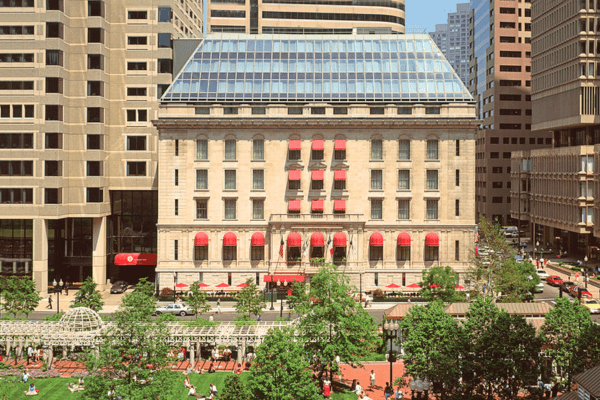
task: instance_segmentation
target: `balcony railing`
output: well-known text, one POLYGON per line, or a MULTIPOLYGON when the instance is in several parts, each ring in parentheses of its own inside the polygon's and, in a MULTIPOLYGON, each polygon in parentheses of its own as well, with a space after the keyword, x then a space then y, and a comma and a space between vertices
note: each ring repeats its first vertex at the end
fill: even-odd
POLYGON ((271 214, 270 218, 270 222, 305 222, 309 223, 330 222, 364 222, 364 214, 271 214))

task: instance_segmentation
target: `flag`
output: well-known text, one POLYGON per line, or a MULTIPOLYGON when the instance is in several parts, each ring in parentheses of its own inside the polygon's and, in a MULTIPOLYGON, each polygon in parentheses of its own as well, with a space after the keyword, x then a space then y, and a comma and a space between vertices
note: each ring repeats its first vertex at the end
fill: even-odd
POLYGON ((284 246, 282 245, 281 244, 279 252, 279 255, 282 259, 284 256, 284 246))

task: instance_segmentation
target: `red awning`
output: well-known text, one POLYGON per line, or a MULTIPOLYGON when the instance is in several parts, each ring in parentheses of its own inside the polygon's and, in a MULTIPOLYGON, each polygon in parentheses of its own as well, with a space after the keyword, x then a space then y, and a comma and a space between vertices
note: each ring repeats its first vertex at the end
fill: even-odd
POLYGON ((334 235, 333 242, 333 247, 346 247, 347 243, 346 235, 342 232, 338 232, 334 235))
POLYGON ((179 283, 174 287, 182 289, 183 288, 187 288, 190 286, 184 283, 179 283))
POLYGON ((301 200, 289 200, 288 205, 288 210, 291 211, 300 211, 301 209, 301 200))
POLYGON ((324 149, 324 140, 313 140, 312 143, 312 150, 321 151, 325 150, 324 149))
POLYGON ((317 181, 322 181, 324 178, 324 171, 322 170, 313 170, 312 173, 312 180, 317 181))
POLYGON ((114 261, 115 265, 156 265, 157 261, 157 254, 127 253, 116 254, 114 261))
POLYGON ((405 232, 403 232, 399 234, 397 240, 397 246, 402 247, 410 247, 411 245, 411 238, 409 234, 405 232))
POLYGON ((199 232, 195 235, 194 242, 194 246, 208 246, 209 239, 208 235, 204 232, 199 232))
POLYGON ((378 247, 382 247, 383 245, 383 238, 382 234, 378 232, 374 232, 370 237, 370 246, 378 247))
POLYGON ((346 209, 346 201, 344 200, 334 200, 334 211, 345 211, 346 209))
POLYGON ((346 140, 335 140, 334 150, 346 150, 346 140))
POLYGON ((293 232, 288 235, 287 242, 287 246, 290 247, 301 247, 302 243, 302 238, 300 234, 296 232, 293 232))
POLYGON ((288 173, 288 179, 291 181, 297 181, 301 180, 301 170, 289 170, 288 173))
POLYGON ((322 233, 316 232, 311 235, 311 246, 314 247, 324 247, 324 236, 322 233))
POLYGON ((304 282, 306 276, 302 275, 270 275, 266 274, 268 275, 264 275, 264 282, 296 282, 296 281, 300 282, 304 282))
POLYGON ((323 211, 324 207, 324 201, 322 200, 312 200, 312 210, 315 211, 323 211))
POLYGON ((416 289, 420 289, 421 287, 421 286, 415 283, 412 284, 407 286, 407 288, 416 289))
POLYGON ((435 233, 431 232, 427 234, 425 238, 425 245, 428 246, 432 246, 436 247, 439 246, 439 236, 435 233))
POLYGON ((392 283, 388 285, 385 287, 387 288, 393 289, 398 288, 402 287, 394 283, 392 283))
POLYGON ((223 237, 223 246, 236 246, 237 244, 237 238, 235 234, 231 232, 227 232, 223 237))
POLYGON ((251 240, 251 246, 264 246, 265 244, 265 240, 264 235, 260 232, 256 232, 252 235, 251 240))
POLYGON ((289 150, 295 151, 297 150, 301 150, 301 140, 290 140, 289 143, 289 150))
POLYGON ((335 170, 334 173, 334 177, 335 181, 345 181, 346 179, 346 171, 344 170, 335 170))
POLYGON ((242 283, 237 285, 237 287, 241 287, 241 288, 245 287, 249 287, 250 285, 245 282, 242 283))
POLYGON ((232 286, 225 283, 219 283, 221 284, 215 286, 218 288, 224 288, 232 286))

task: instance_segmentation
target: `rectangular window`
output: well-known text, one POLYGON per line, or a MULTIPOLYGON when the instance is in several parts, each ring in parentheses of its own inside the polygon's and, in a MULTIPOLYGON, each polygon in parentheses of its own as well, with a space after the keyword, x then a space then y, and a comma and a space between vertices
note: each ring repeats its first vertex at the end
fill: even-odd
POLYGON ((103 82, 101 81, 87 81, 87 96, 103 96, 103 82))
POLYGON ((178 199, 174 199, 174 215, 177 216, 179 215, 179 203, 178 199))
POLYGON ((207 190, 208 188, 208 170, 204 169, 198 169, 200 170, 196 170, 196 190, 207 190))
POLYGON ((130 151, 145 151, 146 149, 146 136, 127 136, 127 150, 130 151))
POLYGON ((128 36, 127 39, 127 44, 130 45, 134 46, 137 45, 147 45, 147 36, 128 36))
MULTIPOLYGON (((0 176, 33 176, 33 161, 22 161, 14 160, 12 161, 0 161, 0 176)), ((61 161, 46 161, 46 166, 49 163, 56 168, 56 175, 50 175, 53 176, 59 176, 60 170, 60 165, 61 161)), ((49 172, 54 173, 54 170, 49 170, 47 167, 46 171, 49 172)))
POLYGON ((382 219, 382 200, 378 199, 372 199, 371 202, 371 219, 375 219, 378 220, 382 219))
POLYGON ((438 140, 428 140, 427 143, 427 159, 431 160, 435 160, 439 159, 438 154, 438 140))
POLYGON ((347 115, 348 113, 348 108, 346 107, 334 107, 333 110, 333 114, 336 115, 347 115))
POLYGON ((130 71, 146 71, 147 69, 147 62, 127 62, 127 70, 130 71))
POLYGON ((46 37, 49 38, 61 38, 61 40, 64 36, 64 26, 62 23, 56 22, 47 22, 46 25, 46 37))
POLYGON ((323 180, 313 180, 315 179, 311 180, 311 190, 323 190, 323 180))
POLYGON ((103 43, 103 28, 99 28, 95 27, 97 28, 88 28, 88 43, 103 43))
POLYGON ((302 115, 303 113, 303 108, 301 107, 288 107, 288 115, 302 115))
POLYGON ((196 159, 199 160, 207 160, 208 158, 208 140, 204 139, 200 139, 196 140, 196 159))
POLYGON ((410 140, 400 140, 399 143, 399 159, 402 160, 410 160, 410 140))
POLYGON ((344 180, 334 180, 334 189, 337 190, 345 190, 346 186, 346 181, 344 180))
POLYGON ((383 175, 382 170, 371 170, 371 190, 382 190, 383 188, 383 181, 382 183, 383 175))
POLYGON ((102 162, 100 161, 87 161, 86 170, 87 176, 102 176, 102 162))
POLYGON ((225 205, 225 219, 231 220, 236 219, 236 200, 234 199, 227 199, 224 201, 225 205))
POLYGON ((265 115, 266 113, 266 108, 264 107, 252 107, 252 115, 265 115))
POLYGON ((103 70, 103 56, 100 54, 88 54, 88 59, 87 68, 93 70, 97 69, 98 70, 103 70))
POLYGON ((50 121, 62 121, 63 119, 63 106, 61 105, 46 105, 45 108, 45 120, 50 121))
POLYGON ((438 218, 438 200, 427 200, 426 203, 426 219, 429 220, 437 220, 438 218))
POLYGON ((63 93, 63 80, 62 78, 50 77, 46 77, 46 86, 45 84, 46 93, 63 93))
POLYGON ((455 241, 455 261, 460 261, 460 241, 456 240, 458 241, 455 241))
POLYGON ((399 107, 397 110, 397 114, 400 115, 411 115, 412 113, 412 107, 399 107))
POLYGON ((159 7, 158 10, 158 22, 171 22, 172 18, 172 11, 170 7, 159 7))
POLYGON ((179 156, 179 141, 177 138, 174 142, 174 150, 175 156, 179 156))
POLYGON ((160 99, 170 86, 169 84, 157 84, 157 99, 160 99))
POLYGON ((235 160, 236 158, 236 140, 232 139, 229 139, 225 140, 225 159, 228 160, 235 160))
POLYGON ((90 123, 102 123, 103 121, 103 108, 95 107, 88 107, 87 110, 87 122, 90 123))
MULTIPOLYGON (((170 75, 173 71, 173 60, 171 59, 158 59, 158 73, 170 73, 170 75)), ((169 86, 168 84, 167 87, 169 86)))
POLYGON ((288 190, 300 190, 301 188, 301 180, 288 180, 288 190))
POLYGON ((455 172, 455 186, 460 186, 460 170, 456 169, 455 172))
POLYGON ((253 190, 264 190, 264 170, 253 170, 253 190))
POLYGON ((397 247, 397 261, 410 261, 410 247, 408 246, 401 246, 397 247))
POLYGON ((133 20, 146 20, 147 18, 147 11, 128 11, 127 18, 133 20))
MULTIPOLYGON (((62 133, 53 132, 51 133, 46 133, 45 136, 45 148, 48 149, 61 149, 62 147, 62 133)), ((0 148, 2 147, 0 144, 0 148)))
POLYGON ((61 189, 59 188, 45 188, 44 191, 44 204, 61 204, 61 189))
POLYGON ((457 157, 460 156, 460 141, 458 140, 456 140, 456 155, 457 157))
POLYGON ((264 219, 264 200, 253 200, 253 219, 257 219, 261 220, 264 219))
POLYGON ((398 189, 401 190, 410 190, 410 170, 399 170, 398 173, 398 189))
POLYGON ((178 246, 178 240, 174 240, 173 242, 174 260, 178 261, 178 255, 179 251, 178 246))
POLYGON ((102 136, 100 135, 92 134, 88 134, 87 137, 87 150, 101 150, 102 148, 102 136))
POLYGON ((103 189, 101 188, 87 188, 86 190, 86 194, 87 202, 90 203, 99 203, 103 201, 103 189))
POLYGON ((427 170, 426 175, 427 175, 426 184, 426 189, 429 190, 438 190, 438 170, 427 170))
POLYGON ((129 109, 130 110, 126 110, 127 123, 128 122, 147 122, 148 120, 148 110, 144 109, 133 110, 129 109))
POLYGON ((237 115, 238 113, 238 108, 236 107, 224 107, 223 110, 223 114, 226 115, 237 115))
POLYGON ((460 216, 460 201, 461 200, 457 199, 455 201, 455 215, 456 217, 460 216))
MULTIPOLYGON (((237 246, 223 246, 223 260, 226 261, 235 261, 237 258, 236 252, 237 248, 237 246)), ((231 282, 231 274, 228 274, 228 282, 231 282)))
POLYGON ((127 96, 146 96, 147 94, 147 88, 145 87, 128 87, 127 90, 127 96))
POLYGON ((50 10, 63 11, 64 13, 64 5, 62 0, 46 0, 46 10, 50 10))
POLYGON ((127 176, 146 176, 146 163, 145 161, 139 162, 128 161, 126 165, 127 172, 127 176))
POLYGON ((301 158, 301 150, 288 150, 288 159, 291 160, 300 160, 301 158))
POLYGON ((47 176, 60 176, 62 175, 61 166, 61 161, 47 161, 49 160, 45 161, 45 171, 44 175, 47 176))
POLYGON ((426 107, 426 114, 433 115, 433 114, 438 115, 441 113, 441 109, 438 107, 426 107))
POLYGON ((439 247, 435 246, 425 246, 425 261, 437 261, 439 258, 439 247))
POLYGON ((236 170, 225 170, 225 185, 224 189, 227 190, 236 190, 236 170))
MULTIPOLYGON (((251 246, 251 260, 254 261, 259 261, 264 260, 264 246, 251 246)), ((258 285, 259 281, 259 273, 256 273, 256 279, 255 281, 258 285)))
POLYGON ((383 147, 383 141, 378 139, 375 139, 371 141, 371 160, 382 160, 383 158, 383 153, 382 155, 383 147))
POLYGON ((196 202, 196 219, 207 219, 207 201, 209 200, 203 199, 197 199, 196 202))
POLYGON ((88 1, 88 16, 95 16, 104 17, 104 2, 96 0, 91 0, 93 1, 88 1))
POLYGON ((60 50, 55 50, 51 49, 53 50, 46 50, 46 59, 45 63, 46 65, 57 66, 62 66, 63 64, 63 52, 60 50))
POLYGON ((253 159, 256 160, 264 160, 264 140, 262 139, 254 139, 253 142, 253 159))
POLYGON ((32 204, 33 200, 33 189, 9 188, 0 189, 0 203, 5 204, 32 204))
POLYGON ((158 47, 161 48, 171 48, 172 46, 171 33, 158 33, 157 38, 158 36, 158 47))
POLYGON ((398 219, 401 220, 409 220, 410 218, 410 200, 399 200, 398 203, 398 219))
POLYGON ((177 186, 179 185, 179 173, 178 169, 175 169, 174 172, 174 185, 177 186))
POLYGON ((204 261, 208 260, 208 246, 194 246, 194 257, 195 261, 204 261))
MULTIPOLYGON (((369 257, 370 261, 378 261, 383 260, 383 247, 381 246, 370 246, 369 249, 369 257)), ((375 286, 379 285, 378 284, 378 275, 379 274, 375 273, 375 286)))

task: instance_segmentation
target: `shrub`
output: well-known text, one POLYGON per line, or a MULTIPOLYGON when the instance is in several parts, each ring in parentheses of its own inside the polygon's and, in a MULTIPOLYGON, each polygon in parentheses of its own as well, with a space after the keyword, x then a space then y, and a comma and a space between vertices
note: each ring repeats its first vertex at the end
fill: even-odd
POLYGON ((161 290, 161 297, 166 298, 172 296, 174 292, 173 291, 171 288, 167 287, 166 287, 161 290))
POLYGON ((383 290, 379 288, 375 290, 373 294, 375 298, 385 298, 386 296, 385 292, 383 292, 383 290))
POLYGON ((197 326, 215 326, 220 324, 220 322, 216 321, 212 321, 212 322, 206 319, 202 318, 197 318, 199 319, 187 322, 187 325, 192 327, 197 326))
POLYGON ((44 321, 60 321, 62 317, 65 314, 61 313, 55 313, 57 314, 52 314, 45 317, 44 316, 44 321))

